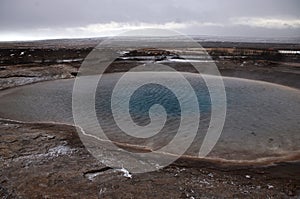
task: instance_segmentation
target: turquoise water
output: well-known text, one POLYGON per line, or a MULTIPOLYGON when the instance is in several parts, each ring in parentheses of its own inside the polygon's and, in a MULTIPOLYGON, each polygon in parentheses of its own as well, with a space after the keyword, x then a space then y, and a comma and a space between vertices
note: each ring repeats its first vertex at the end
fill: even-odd
MULTIPOLYGON (((299 154, 300 147, 300 136, 299 132, 300 126, 300 90, 269 83, 233 78, 223 78, 227 97, 227 111, 225 123, 221 136, 209 157, 231 160, 255 160, 262 158, 286 156, 290 154, 299 154)), ((187 104, 191 98, 189 94, 179 100, 167 87, 153 83, 145 85, 136 90, 130 98, 129 108, 131 119, 138 125, 142 127, 151 123, 149 112, 150 109, 159 116, 161 109, 151 109, 155 105, 159 104, 163 107, 167 116, 165 126, 158 134, 145 139, 124 135, 122 131, 114 121, 111 109, 111 94, 113 87, 122 74, 106 74, 100 82, 96 93, 95 104, 98 121, 110 139, 127 143, 147 146, 151 148, 157 149, 170 142, 175 136, 180 123, 180 119, 183 115, 179 101, 182 100, 187 104)), ((0 117, 32 122, 37 121, 56 122, 73 124, 72 105, 72 93, 74 80, 56 80, 58 81, 44 82, 7 90, 0 93, 0 117)), ((197 154, 201 145, 210 121, 211 103, 209 92, 203 80, 199 75, 185 73, 185 77, 192 86, 196 94, 200 111, 199 129, 195 141, 188 151, 190 155, 197 154)), ((123 82, 124 90, 118 95, 120 104, 127 93, 127 89, 134 85, 136 80, 145 80, 156 73, 144 73, 140 72, 133 78, 123 82)), ((170 71, 159 77, 164 81, 172 83, 178 92, 184 92, 182 87, 170 71)), ((184 116, 192 115, 197 110, 193 106, 184 113, 184 116)), ((89 92, 88 83, 82 93, 89 92)), ((124 107, 119 106, 121 114, 124 107)), ((190 117, 191 123, 196 118, 190 117)), ((82 107, 86 106, 83 100, 82 107)), ((188 130, 185 135, 189 136, 188 130)), ((82 115, 88 114, 83 112, 82 115)))

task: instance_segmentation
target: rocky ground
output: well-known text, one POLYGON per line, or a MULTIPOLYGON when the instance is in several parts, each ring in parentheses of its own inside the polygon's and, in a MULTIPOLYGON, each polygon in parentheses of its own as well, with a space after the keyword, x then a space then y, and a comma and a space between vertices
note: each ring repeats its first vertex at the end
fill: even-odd
POLYGON ((76 73, 77 69, 67 64, 54 64, 43 66, 36 64, 18 64, 16 65, 12 65, 4 66, 0 67, 0 89, 5 89, 14 87, 33 83, 42 81, 46 81, 58 79, 73 78, 72 73, 76 73))
MULTIPOLYGON (((185 159, 181 159, 168 167, 151 173, 135 174, 129 174, 126 169, 108 167, 90 155, 81 142, 74 127, 60 124, 42 124, 24 123, 0 119, 0 198, 166 198, 300 198, 300 163, 286 163, 265 167, 247 167, 222 165, 185 159)), ((74 41, 30 43, 5 43, 0 45, 0 90, 36 82, 65 78, 74 78, 82 60, 97 42, 93 40, 89 40, 83 44, 79 41, 74 41)), ((221 45, 223 49, 231 47, 259 48, 265 50, 270 46, 249 44, 215 43, 207 43, 206 48, 215 48, 209 51, 216 57, 216 63, 223 75, 267 81, 300 89, 299 74, 299 57, 275 58, 255 57, 228 59, 218 57, 215 47, 221 45)), ((283 46, 278 44, 273 46, 279 49, 286 47, 293 49, 300 47, 296 45, 283 46)), ((124 66, 123 62, 118 66, 124 66)))
MULTIPOLYGON (((87 39, 79 40, 57 40, 30 42, 12 42, 0 43, 0 90, 42 81, 68 78, 72 78, 77 75, 77 71, 84 59, 88 54, 101 40, 97 39, 87 39)), ((274 44, 252 43, 213 42, 212 42, 202 42, 201 44, 214 59, 222 75, 262 80, 281 84, 281 83, 298 88, 300 83, 293 80, 299 76, 300 59, 300 55, 282 55, 277 52, 281 49, 286 49, 295 50, 300 49, 300 44, 274 44), (287 78, 276 78, 283 75, 287 76, 287 78)), ((117 61, 107 72, 122 72, 129 69, 127 61, 117 61)), ((131 56, 154 54, 150 49, 145 54, 138 51, 132 51, 127 55, 131 56)), ((186 66, 176 63, 172 65, 178 70, 189 71, 186 66)), ((173 54, 165 51, 166 52, 158 52, 157 56, 173 54)), ((138 61, 130 63, 131 67, 142 63, 138 61)), ((192 70, 189 72, 196 72, 192 70)))
POLYGON ((280 164, 276 166, 255 168, 251 167, 235 167, 215 165, 210 163, 202 163, 181 159, 168 167, 154 172, 149 173, 126 175, 126 171, 121 168, 110 168, 104 165, 90 155, 81 142, 74 128, 70 126, 54 124, 28 124, 4 120, 0 120, 0 127, 0 158, 0 197, 5 198, 67 198, 71 197, 78 198, 166 198, 245 198, 298 198, 300 193, 300 164, 280 164))

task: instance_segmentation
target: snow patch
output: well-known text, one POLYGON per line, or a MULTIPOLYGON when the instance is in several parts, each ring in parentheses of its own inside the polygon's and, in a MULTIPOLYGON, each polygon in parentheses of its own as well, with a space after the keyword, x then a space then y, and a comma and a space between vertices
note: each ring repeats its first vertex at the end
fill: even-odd
POLYGON ((101 174, 101 172, 95 172, 97 173, 93 173, 85 174, 85 176, 89 179, 87 180, 94 181, 94 178, 101 174))
POLYGON ((115 169, 118 171, 122 172, 124 177, 132 179, 130 178, 132 178, 132 174, 130 174, 130 172, 124 168, 123 167, 120 169, 115 169))
POLYGON ((268 185, 270 184, 267 185, 268 189, 273 189, 275 187, 272 185, 268 185))
POLYGON ((47 153, 37 154, 35 154, 24 156, 19 157, 15 159, 13 160, 16 161, 27 159, 30 160, 34 160, 42 158, 53 158, 57 157, 61 155, 67 155, 72 153, 76 150, 64 145, 60 145, 49 149, 47 153))

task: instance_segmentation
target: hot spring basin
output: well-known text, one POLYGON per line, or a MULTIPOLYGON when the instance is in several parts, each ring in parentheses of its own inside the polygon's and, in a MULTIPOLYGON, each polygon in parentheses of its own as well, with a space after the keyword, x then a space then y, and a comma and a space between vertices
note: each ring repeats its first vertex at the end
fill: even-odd
MULTIPOLYGON (((225 124, 221 135, 213 150, 209 153, 208 158, 242 162, 247 161, 252 162, 277 159, 288 160, 299 158, 300 146, 300 90, 269 83, 236 78, 224 77, 223 79, 226 91, 227 101, 227 110, 225 124)), ((7 90, 0 93, 0 117, 16 120, 31 122, 54 122, 74 124, 72 113, 72 94, 74 79, 70 80, 59 80, 33 84, 7 90)), ((171 139, 180 121, 181 113, 178 102, 167 89, 154 85, 143 88, 133 96, 130 108, 132 116, 137 124, 142 126, 150 123, 148 110, 153 104, 163 104, 170 117, 169 127, 165 129, 162 137, 142 140, 140 138, 136 144, 144 145, 155 149, 171 139)), ((118 137, 119 129, 114 122, 109 119, 111 113, 108 109, 110 105, 109 97, 112 85, 122 74, 104 74, 100 91, 96 95, 95 106, 99 121, 104 129, 116 140, 122 142, 129 142, 133 140, 118 137)), ((196 74, 185 73, 184 75, 193 86, 197 94, 201 116, 199 135, 186 154, 195 155, 203 140, 210 116, 211 105, 208 91, 202 79, 196 74)), ((125 82, 128 87, 135 84, 135 78, 144 79, 150 76, 156 76, 155 72, 138 72, 135 77, 125 82)), ((172 72, 164 72, 159 75, 165 81, 174 82, 174 85, 181 89, 174 77, 172 72)), ((120 96, 127 94, 126 89, 120 96)), ((191 114, 196 110, 190 109, 191 114)), ((189 95, 185 100, 189 101, 189 95)), ((83 102, 81 106, 87 106, 83 102)), ((191 120, 196 119, 191 116, 191 120)), ((185 132, 188 137, 189 132, 185 132)))

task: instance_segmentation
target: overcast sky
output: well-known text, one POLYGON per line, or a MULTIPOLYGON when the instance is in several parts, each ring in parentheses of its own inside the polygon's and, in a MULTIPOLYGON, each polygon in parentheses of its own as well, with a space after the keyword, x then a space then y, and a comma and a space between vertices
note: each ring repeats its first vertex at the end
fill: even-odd
POLYGON ((0 40, 20 40, 43 39, 59 38, 92 37, 114 35, 124 31, 139 28, 166 28, 175 30, 185 34, 194 35, 232 36, 255 37, 296 37, 300 35, 300 0, 0 0, 0 40))

